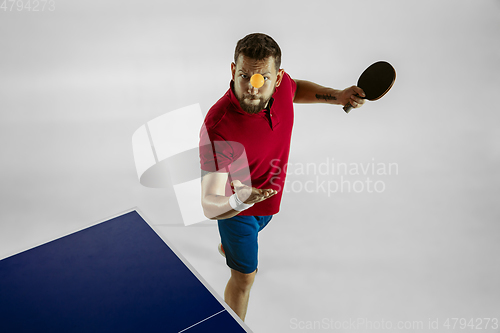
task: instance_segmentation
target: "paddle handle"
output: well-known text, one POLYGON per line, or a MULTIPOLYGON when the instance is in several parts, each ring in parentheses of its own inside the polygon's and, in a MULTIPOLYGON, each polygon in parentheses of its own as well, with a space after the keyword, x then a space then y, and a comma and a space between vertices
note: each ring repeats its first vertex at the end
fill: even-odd
MULTIPOLYGON (((353 108, 353 107, 350 103, 349 101, 343 108, 343 110, 347 113, 349 113, 353 108)), ((357 97, 359 97, 359 94, 356 94, 357 97)))
POLYGON ((343 110, 347 113, 349 113, 353 108, 351 104, 349 103, 347 103, 343 108, 343 110))

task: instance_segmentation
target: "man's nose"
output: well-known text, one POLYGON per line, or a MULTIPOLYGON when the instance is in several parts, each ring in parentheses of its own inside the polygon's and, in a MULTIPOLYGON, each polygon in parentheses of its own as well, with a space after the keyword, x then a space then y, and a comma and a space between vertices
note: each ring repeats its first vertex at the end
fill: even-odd
POLYGON ((260 89, 253 87, 249 82, 248 87, 248 92, 253 95, 257 95, 258 94, 258 90, 260 89))

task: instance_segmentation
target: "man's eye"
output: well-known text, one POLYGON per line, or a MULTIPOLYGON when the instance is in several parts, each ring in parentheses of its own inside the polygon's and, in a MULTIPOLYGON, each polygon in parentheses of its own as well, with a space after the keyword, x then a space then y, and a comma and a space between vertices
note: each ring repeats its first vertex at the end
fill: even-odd
POLYGON ((247 77, 247 75, 243 74, 240 76, 244 79, 248 78, 247 77))

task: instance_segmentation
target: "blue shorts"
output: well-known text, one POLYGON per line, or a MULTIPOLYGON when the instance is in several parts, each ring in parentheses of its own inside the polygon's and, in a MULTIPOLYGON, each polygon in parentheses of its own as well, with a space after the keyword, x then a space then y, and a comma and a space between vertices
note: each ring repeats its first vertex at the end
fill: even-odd
POLYGON ((269 222, 274 215, 264 216, 241 216, 237 215, 231 218, 218 220, 218 227, 222 245, 226 256, 226 262, 229 267, 242 273, 247 274, 254 272, 257 268, 258 262, 258 234, 269 222))

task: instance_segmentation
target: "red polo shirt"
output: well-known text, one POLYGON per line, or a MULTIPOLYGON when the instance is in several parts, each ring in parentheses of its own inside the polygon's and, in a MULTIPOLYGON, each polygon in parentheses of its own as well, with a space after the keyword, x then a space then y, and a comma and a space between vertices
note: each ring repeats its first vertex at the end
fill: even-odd
POLYGON ((229 184, 233 180, 239 180, 243 183, 257 188, 268 189, 276 189, 278 193, 265 201, 257 203, 249 209, 243 211, 238 215, 273 215, 278 213, 283 192, 290 146, 294 115, 293 108, 293 99, 297 85, 286 72, 280 85, 276 89, 267 108, 256 114, 249 114, 242 109, 234 93, 234 86, 232 80, 229 89, 223 97, 210 109, 205 118, 204 125, 200 133, 200 155, 201 169, 207 171, 229 172, 230 176, 226 185, 226 197, 234 194, 229 184))

